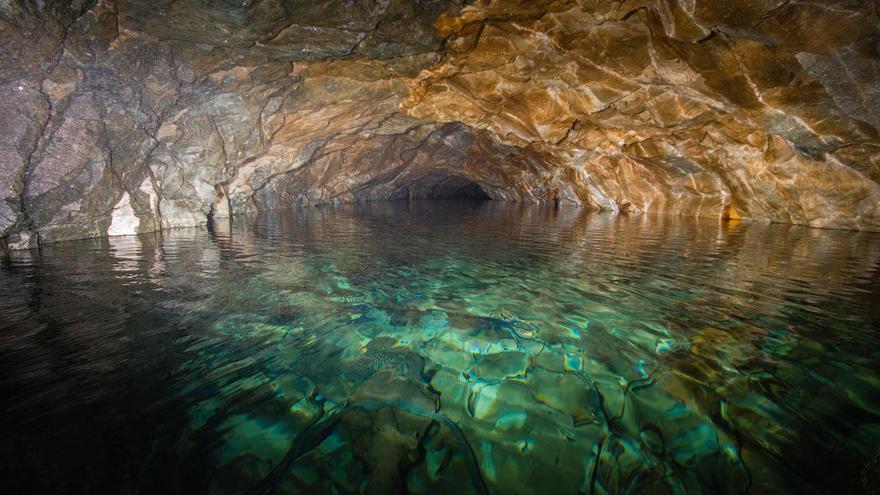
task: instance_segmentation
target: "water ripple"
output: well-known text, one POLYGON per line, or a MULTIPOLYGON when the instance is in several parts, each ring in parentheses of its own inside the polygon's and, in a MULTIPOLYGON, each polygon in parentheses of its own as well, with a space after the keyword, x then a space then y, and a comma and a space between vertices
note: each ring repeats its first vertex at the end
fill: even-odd
POLYGON ((641 493, 852 492, 876 488, 867 474, 880 440, 880 238, 877 234, 655 217, 620 217, 580 211, 493 203, 409 202, 290 211, 153 235, 47 245, 40 253, 16 253, 0 267, 0 390, 4 397, 0 488, 4 492, 62 492, 363 493, 394 489, 416 493, 641 493))

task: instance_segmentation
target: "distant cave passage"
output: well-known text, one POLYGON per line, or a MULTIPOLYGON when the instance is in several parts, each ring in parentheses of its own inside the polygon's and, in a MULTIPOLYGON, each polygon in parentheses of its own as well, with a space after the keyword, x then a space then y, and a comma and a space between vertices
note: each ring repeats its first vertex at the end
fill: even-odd
POLYGON ((401 198, 424 199, 466 199, 484 201, 493 199, 477 182, 458 175, 447 175, 431 174, 412 181, 398 188, 394 193, 394 197, 401 198))

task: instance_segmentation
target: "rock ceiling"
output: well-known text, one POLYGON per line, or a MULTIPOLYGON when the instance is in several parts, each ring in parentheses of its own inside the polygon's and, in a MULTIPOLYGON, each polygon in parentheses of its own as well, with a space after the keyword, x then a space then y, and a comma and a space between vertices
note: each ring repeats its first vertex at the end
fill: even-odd
POLYGON ((783 222, 880 231, 880 3, 862 0, 710 0, 448 1, 140 0, 51 2, 0 0, 0 236, 6 249, 55 240, 204 224, 210 218, 293 205, 485 192, 492 199, 569 203, 597 209, 783 222))

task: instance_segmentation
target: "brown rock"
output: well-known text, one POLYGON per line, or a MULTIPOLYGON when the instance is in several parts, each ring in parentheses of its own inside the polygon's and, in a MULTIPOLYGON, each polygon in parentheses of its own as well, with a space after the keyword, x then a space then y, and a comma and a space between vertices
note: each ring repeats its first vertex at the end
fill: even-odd
POLYGON ((209 216, 226 216, 288 205, 447 195, 483 195, 499 200, 569 202, 592 208, 796 223, 814 226, 880 230, 880 54, 880 20, 870 3, 841 0, 807 3, 766 0, 703 1, 503 0, 402 2, 277 1, 207 4, 193 0, 154 2, 118 0, 0 5, 0 231, 1 245, 25 247, 38 242, 106 234, 116 218, 114 233, 203 224, 209 216))

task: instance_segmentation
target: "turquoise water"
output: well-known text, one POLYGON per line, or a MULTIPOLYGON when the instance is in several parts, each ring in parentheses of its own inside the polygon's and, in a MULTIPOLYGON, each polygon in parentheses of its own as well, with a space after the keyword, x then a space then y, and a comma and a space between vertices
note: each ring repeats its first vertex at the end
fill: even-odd
POLYGON ((593 214, 574 209, 437 201, 304 209, 159 235, 70 242, 47 246, 39 253, 16 253, 0 267, 0 391, 3 395, 0 482, 2 493, 496 493, 863 493, 878 489, 880 430, 880 235, 785 226, 593 214))

